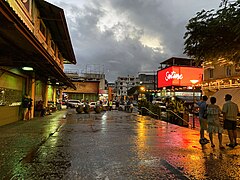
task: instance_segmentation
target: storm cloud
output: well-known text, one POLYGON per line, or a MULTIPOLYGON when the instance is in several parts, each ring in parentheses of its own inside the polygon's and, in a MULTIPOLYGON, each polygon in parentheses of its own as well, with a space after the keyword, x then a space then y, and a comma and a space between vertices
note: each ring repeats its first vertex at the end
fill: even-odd
POLYGON ((99 1, 95 0, 70 0, 66 1, 60 0, 47 0, 47 1, 64 9, 75 54, 77 61, 77 65, 66 65, 65 70, 71 69, 80 72, 104 72, 108 81, 112 82, 116 80, 118 76, 136 75, 140 72, 151 71, 157 70, 159 63, 173 56, 186 57, 183 53, 184 43, 183 37, 186 30, 185 27, 190 19, 199 11, 203 9, 217 9, 221 0, 203 0, 199 1, 195 0, 115 0, 103 0, 99 1))

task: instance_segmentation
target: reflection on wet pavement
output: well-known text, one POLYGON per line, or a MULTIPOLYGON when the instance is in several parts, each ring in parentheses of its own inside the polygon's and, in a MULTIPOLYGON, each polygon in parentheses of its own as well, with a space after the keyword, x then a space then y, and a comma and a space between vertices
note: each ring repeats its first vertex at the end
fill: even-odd
MULTIPOLYGON (((37 123, 30 128, 25 127, 24 132, 20 138, 16 132, 12 131, 8 136, 4 134, 0 135, 2 145, 6 142, 7 148, 0 150, 1 154, 1 160, 5 166, 0 166, 6 169, 7 173, 0 173, 1 180, 5 178, 14 179, 88 179, 176 179, 240 179, 239 170, 240 166, 239 159, 239 146, 233 149, 219 150, 218 145, 213 150, 209 144, 202 146, 198 143, 199 135, 198 131, 169 124, 165 122, 148 117, 119 111, 110 111, 99 114, 92 113, 88 114, 77 114, 73 109, 69 109, 66 118, 57 117, 47 123, 39 122, 41 126, 37 131, 37 123), (6 159, 4 155, 7 149, 14 158, 6 159), (35 141, 39 143, 28 143, 28 141, 35 141), (46 133, 49 136, 41 136, 46 133), (11 141, 10 138, 18 138, 11 141), (38 137, 46 137, 41 139, 38 137)), ((225 134, 223 138, 225 144, 229 140, 225 134)), ((215 140, 217 143, 217 136, 215 140)))

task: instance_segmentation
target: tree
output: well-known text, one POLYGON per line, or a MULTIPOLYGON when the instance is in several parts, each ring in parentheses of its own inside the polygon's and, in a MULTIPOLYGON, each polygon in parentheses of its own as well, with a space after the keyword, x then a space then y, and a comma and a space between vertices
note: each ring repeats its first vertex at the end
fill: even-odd
POLYGON ((184 53, 192 58, 196 59, 196 62, 209 61, 216 61, 220 59, 223 59, 229 62, 240 62, 240 0, 235 1, 230 3, 228 0, 223 0, 219 7, 219 10, 215 11, 214 9, 208 11, 204 10, 196 14, 196 16, 189 20, 189 22, 186 27, 187 31, 184 36, 185 42, 184 53))

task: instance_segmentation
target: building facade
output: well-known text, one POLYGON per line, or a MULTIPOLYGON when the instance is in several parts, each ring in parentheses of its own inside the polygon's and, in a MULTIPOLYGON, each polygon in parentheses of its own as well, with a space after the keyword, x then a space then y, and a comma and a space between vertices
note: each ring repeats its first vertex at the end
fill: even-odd
POLYGON ((146 74, 148 73, 142 73, 138 75, 139 82, 140 86, 145 86, 143 87, 147 90, 157 90, 157 77, 154 71, 152 72, 154 73, 148 74, 150 73, 146 74))
POLYGON ((76 88, 69 78, 63 73, 64 63, 70 63, 75 64, 76 62, 63 10, 62 9, 43 0, 6 0, 4 1, 0 1, 0 20, 1 24, 0 29, 0 92, 0 125, 8 124, 9 123, 23 119, 21 105, 22 98, 26 93, 33 99, 32 116, 34 115, 34 106, 37 101, 42 100, 47 108, 49 101, 56 103, 57 98, 61 99, 61 93, 59 93, 63 87, 67 87, 76 88))
POLYGON ((124 77, 118 77, 116 81, 115 82, 115 88, 116 94, 116 98, 126 98, 127 96, 127 91, 133 87, 138 86, 139 84, 139 79, 137 77, 133 76, 128 76, 124 77))
POLYGON ((216 104, 220 106, 221 108, 224 103, 224 98, 225 94, 231 94, 233 97, 233 101, 237 103, 240 108, 240 97, 239 99, 240 91, 240 63, 230 62, 223 59, 219 59, 218 61, 205 62, 203 63, 204 71, 204 77, 202 85, 202 89, 205 95, 210 96, 208 97, 213 96, 217 98, 217 102, 216 104))
POLYGON ((95 102, 99 100, 99 94, 101 89, 104 88, 103 82, 104 77, 102 74, 98 74, 92 73, 94 74, 88 73, 79 73, 78 70, 70 70, 66 71, 66 74, 71 80, 76 87, 76 89, 75 90, 71 88, 67 88, 63 90, 64 95, 68 98, 66 99, 74 99, 87 102, 86 101, 90 102, 93 101, 95 102))
POLYGON ((161 63, 159 69, 157 73, 157 78, 158 82, 157 83, 158 91, 157 96, 162 97, 177 97, 184 100, 184 101, 193 102, 193 98, 200 99, 201 95, 202 95, 201 90, 201 85, 203 77, 203 69, 200 65, 196 65, 193 59, 183 58, 171 57, 173 58, 168 59, 161 63))

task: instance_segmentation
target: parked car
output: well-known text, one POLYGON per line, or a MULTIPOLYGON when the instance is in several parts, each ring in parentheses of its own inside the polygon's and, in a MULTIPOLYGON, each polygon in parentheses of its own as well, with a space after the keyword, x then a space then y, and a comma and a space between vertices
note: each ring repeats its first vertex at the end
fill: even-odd
POLYGON ((96 107, 97 103, 98 102, 91 102, 89 103, 90 109, 94 109, 96 107))
POLYGON ((67 108, 75 108, 79 106, 80 104, 81 106, 81 102, 78 100, 67 100, 67 103, 66 101, 67 108))

